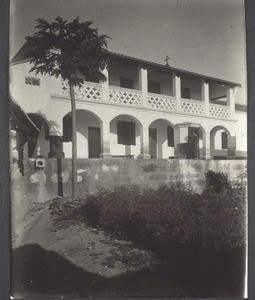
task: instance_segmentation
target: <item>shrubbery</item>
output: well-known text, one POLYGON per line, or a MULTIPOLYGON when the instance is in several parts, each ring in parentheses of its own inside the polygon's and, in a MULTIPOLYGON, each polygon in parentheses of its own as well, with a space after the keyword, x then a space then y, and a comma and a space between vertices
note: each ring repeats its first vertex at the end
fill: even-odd
POLYGON ((218 173, 209 170, 206 174, 205 176, 206 178, 206 188, 207 190, 210 189, 215 192, 218 193, 222 192, 225 189, 231 189, 231 185, 228 179, 228 176, 222 172, 218 173))
POLYGON ((202 194, 197 194, 183 184, 178 184, 171 186, 165 186, 155 190, 150 189, 142 192, 135 186, 121 187, 117 188, 112 191, 101 191, 97 194, 88 197, 85 204, 82 207, 82 214, 89 223, 96 225, 114 234, 131 240, 143 246, 145 246, 164 256, 175 250, 192 253, 231 250, 243 246, 245 241, 245 191, 240 187, 232 187, 224 174, 209 171, 206 175, 206 180, 207 186, 205 190, 202 194))

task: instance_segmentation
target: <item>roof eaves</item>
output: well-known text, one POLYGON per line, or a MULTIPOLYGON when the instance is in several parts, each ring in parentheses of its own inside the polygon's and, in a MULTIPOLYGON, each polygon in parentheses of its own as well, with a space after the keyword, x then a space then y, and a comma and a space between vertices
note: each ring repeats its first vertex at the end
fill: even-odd
POLYGON ((125 55, 112 52, 109 52, 109 56, 117 57, 121 59, 125 59, 130 60, 139 64, 146 66, 152 66, 158 69, 160 69, 166 72, 168 72, 180 74, 187 74, 187 75, 205 79, 210 81, 214 81, 227 84, 232 86, 236 86, 241 87, 241 84, 234 82, 228 81, 221 79, 192 72, 172 67, 153 62, 151 62, 137 58, 125 55))
POLYGON ((12 98, 10 98, 11 104, 12 109, 16 107, 16 108, 23 116, 27 121, 30 126, 32 126, 33 130, 34 130, 38 132, 40 131, 34 123, 30 118, 19 104, 12 98))
MULTIPOLYGON (((230 85, 231 86, 241 87, 241 84, 234 82, 228 81, 221 79, 192 72, 183 70, 176 68, 164 65, 158 63, 152 62, 137 58, 117 53, 112 52, 108 52, 108 56, 111 57, 118 58, 124 60, 128 60, 133 62, 139 65, 150 67, 154 67, 158 70, 161 70, 165 72, 181 74, 187 74, 185 75, 196 77, 201 79, 202 78, 206 80, 211 81, 217 82, 230 85)), ((23 62, 26 62, 31 60, 27 54, 28 53, 29 45, 28 40, 11 60, 10 63, 14 65, 15 64, 23 62)))

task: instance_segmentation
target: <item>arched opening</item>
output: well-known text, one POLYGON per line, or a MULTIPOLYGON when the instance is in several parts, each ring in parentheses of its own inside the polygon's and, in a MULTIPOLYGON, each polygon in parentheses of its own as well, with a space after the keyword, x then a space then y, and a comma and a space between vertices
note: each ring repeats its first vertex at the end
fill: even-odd
POLYGON ((149 135, 149 152, 151 156, 151 158, 156 158, 167 159, 173 157, 174 157, 175 153, 174 148, 175 143, 174 138, 174 127, 172 123, 164 119, 157 119, 150 124, 148 133, 149 135))
POLYGON ((134 117, 129 115, 119 115, 114 118, 110 123, 110 147, 112 156, 129 157, 135 157, 139 155, 141 151, 141 126, 142 126, 140 121, 134 117))
MULTIPOLYGON (((101 133, 100 135, 101 130, 100 128, 102 123, 100 118, 95 114, 87 110, 78 109, 76 112, 76 117, 77 147, 77 158, 98 158, 101 152, 101 133)), ((72 123, 71 112, 64 116, 63 121, 63 149, 65 153, 65 157, 71 158, 72 154, 72 123)))
POLYGON ((49 150, 50 148, 49 135, 50 127, 47 119, 43 116, 37 113, 28 113, 29 117, 39 130, 38 134, 33 136, 29 138, 28 143, 28 156, 29 158, 42 157, 48 157, 49 150))
POLYGON ((210 155, 215 158, 226 158, 228 155, 228 140, 230 136, 230 133, 225 127, 221 126, 215 126, 210 132, 210 155))
POLYGON ((205 139, 206 137, 204 128, 199 124, 185 122, 187 123, 181 123, 176 125, 175 128, 176 128, 175 133, 175 146, 176 156, 179 158, 194 159, 201 159, 206 154, 205 139))
POLYGON ((188 138, 187 153, 187 157, 185 158, 192 159, 201 159, 206 154, 205 151, 206 151, 205 146, 206 145, 205 140, 205 131, 201 125, 193 124, 191 124, 188 129, 188 138))

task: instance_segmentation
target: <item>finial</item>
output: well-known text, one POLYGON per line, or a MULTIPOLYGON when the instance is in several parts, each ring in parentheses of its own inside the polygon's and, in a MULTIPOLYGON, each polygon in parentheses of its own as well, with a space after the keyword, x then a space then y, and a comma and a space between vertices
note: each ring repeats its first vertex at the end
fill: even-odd
POLYGON ((170 67, 168 66, 170 66, 168 62, 170 59, 171 58, 167 55, 165 60, 163 61, 166 61, 166 66, 170 67))

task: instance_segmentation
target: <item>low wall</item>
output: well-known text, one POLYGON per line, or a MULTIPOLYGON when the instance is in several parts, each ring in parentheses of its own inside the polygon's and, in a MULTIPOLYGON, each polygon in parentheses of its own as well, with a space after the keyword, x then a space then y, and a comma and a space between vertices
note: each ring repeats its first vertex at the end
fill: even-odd
MULTIPOLYGON (((142 188, 151 188, 155 189, 163 185, 173 182, 182 181, 201 193, 205 185, 205 173, 210 170, 227 173, 229 178, 232 182, 237 181, 239 176, 245 170, 246 160, 189 160, 185 159, 159 160, 154 159, 148 160, 116 159, 80 159, 77 165, 78 169, 78 173, 77 177, 78 181, 77 188, 78 195, 83 196, 88 193, 95 193, 100 188, 112 188, 123 185, 137 185, 142 188)), ((71 159, 52 159, 45 159, 45 166, 44 170, 35 170, 35 161, 31 159, 26 162, 25 167, 25 177, 22 178, 22 192, 33 196, 39 202, 58 196, 71 196, 71 159)), ((21 178, 13 178, 13 185, 19 188, 21 178)))

